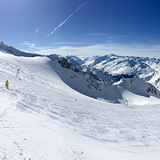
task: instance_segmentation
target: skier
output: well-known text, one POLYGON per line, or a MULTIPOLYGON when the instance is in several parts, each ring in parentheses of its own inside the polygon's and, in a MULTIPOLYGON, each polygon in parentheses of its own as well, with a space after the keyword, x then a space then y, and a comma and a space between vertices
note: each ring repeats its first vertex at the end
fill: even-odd
POLYGON ((128 101, 126 99, 124 102, 124 105, 128 106, 128 101))
POLYGON ((5 83, 6 90, 7 89, 9 89, 9 84, 8 79, 5 83))
POLYGON ((18 69, 16 75, 17 78, 19 78, 19 75, 20 69, 18 69))

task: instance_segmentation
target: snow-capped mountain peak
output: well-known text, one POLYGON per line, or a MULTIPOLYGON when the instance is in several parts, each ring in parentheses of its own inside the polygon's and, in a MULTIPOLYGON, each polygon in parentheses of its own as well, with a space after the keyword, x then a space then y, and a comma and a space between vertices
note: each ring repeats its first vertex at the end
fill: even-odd
MULTIPOLYGON (((126 78, 133 77, 136 75, 138 75, 142 78, 149 82, 150 82, 154 85, 159 88, 159 81, 160 75, 156 76, 155 76, 154 72, 160 72, 160 59, 150 58, 146 57, 120 56, 113 54, 109 54, 111 55, 100 56, 92 58, 92 57, 85 59, 87 60, 82 62, 84 63, 79 63, 75 57, 73 65, 79 69, 83 71, 89 71, 93 72, 96 76, 108 82, 112 82, 113 83, 119 81, 122 77, 126 78)), ((67 57, 71 63, 72 63, 72 57, 67 57)))

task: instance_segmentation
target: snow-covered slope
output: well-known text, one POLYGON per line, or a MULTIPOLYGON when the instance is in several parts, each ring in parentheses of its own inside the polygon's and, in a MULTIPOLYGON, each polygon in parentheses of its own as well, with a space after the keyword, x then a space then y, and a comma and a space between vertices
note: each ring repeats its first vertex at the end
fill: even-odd
MULTIPOLYGON (((73 67, 67 60, 63 58, 58 58, 58 62, 64 67, 57 70, 56 71, 56 72, 63 81, 69 86, 75 90, 85 95, 89 96, 93 98, 99 98, 110 101, 111 102, 119 102, 123 101, 123 93, 119 87, 119 83, 118 85, 114 84, 114 85, 108 83, 98 78, 91 72, 82 72, 73 67)), ((153 96, 159 98, 160 98, 160 91, 156 89, 153 85, 150 84, 145 82, 145 80, 141 79, 138 76, 131 79, 127 79, 121 86, 124 90, 128 90, 133 93, 137 95, 148 97, 153 96), (130 82, 132 81, 129 86, 128 80, 130 82)))
POLYGON ((160 98, 160 91, 155 88, 154 86, 149 83, 148 83, 144 80, 140 78, 138 77, 140 76, 135 76, 135 77, 128 79, 123 79, 122 82, 120 82, 118 86, 131 92, 138 95, 147 97, 154 96, 160 98))
MULTIPOLYGON (((125 97, 135 101, 129 101, 129 107, 122 104, 115 104, 99 99, 94 99, 84 95, 74 90, 65 83, 68 75, 76 74, 82 82, 81 72, 75 72, 74 68, 70 69, 62 67, 58 61, 63 60, 55 55, 48 57, 37 56, 39 57, 32 57, 16 56, 0 52, 0 124, 1 128, 0 133, 0 159, 7 160, 83 160, 132 160, 159 160, 160 155, 159 151, 160 147, 160 130, 159 128, 160 100, 152 96, 149 97, 133 94, 132 90, 126 90, 123 85, 130 82, 125 82, 115 85, 125 97), (9 90, 5 89, 4 84, 7 79, 9 80, 9 90), (17 68, 20 68, 20 79, 16 77, 17 68)), ((136 79, 132 81, 137 83, 136 79)), ((85 76, 90 77, 87 73, 85 76)))
MULTIPOLYGON (((98 99, 99 98, 107 100, 111 102, 119 102, 120 99, 122 99, 122 96, 116 85, 111 85, 106 83, 106 82, 99 79, 93 74, 89 72, 82 72, 74 69, 74 67, 63 58, 61 59, 63 60, 59 59, 58 61, 63 67, 58 68, 57 70, 55 69, 56 72, 63 81, 64 82, 69 86, 75 90, 81 93, 90 97, 98 99)), ((53 63, 52 62, 53 68, 55 68, 53 63)))

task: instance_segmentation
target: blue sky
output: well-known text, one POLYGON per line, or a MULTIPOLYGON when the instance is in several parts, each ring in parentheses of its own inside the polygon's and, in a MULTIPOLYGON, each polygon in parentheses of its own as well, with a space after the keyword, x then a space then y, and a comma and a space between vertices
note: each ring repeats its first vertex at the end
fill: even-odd
POLYGON ((103 55, 112 53, 121 55, 147 56, 160 58, 160 0, 37 0, 0 0, 0 13, 1 17, 0 22, 0 33, 1 41, 18 49, 30 52, 37 52, 47 54, 55 53, 64 55, 68 54, 83 55, 103 55))

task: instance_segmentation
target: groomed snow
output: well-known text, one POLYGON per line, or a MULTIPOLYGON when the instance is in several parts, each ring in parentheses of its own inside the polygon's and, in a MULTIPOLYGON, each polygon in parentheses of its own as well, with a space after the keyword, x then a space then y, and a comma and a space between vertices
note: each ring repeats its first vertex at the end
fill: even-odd
MULTIPOLYGON (((8 54, 0 53, 0 127, 0 159, 7 160, 159 160, 160 154, 160 129, 159 125, 160 119, 160 100, 152 97, 148 98, 137 96, 128 91, 122 90, 124 98, 128 99, 128 106, 121 104, 111 104, 104 100, 90 98, 79 93, 66 85, 56 73, 57 70, 63 70, 56 60, 52 61, 46 57, 16 57, 8 54), (10 81, 9 90, 4 89, 4 84, 7 79, 10 81), (16 78, 16 71, 20 67, 20 79, 16 78)), ((65 77, 65 70, 63 68, 65 77)))

